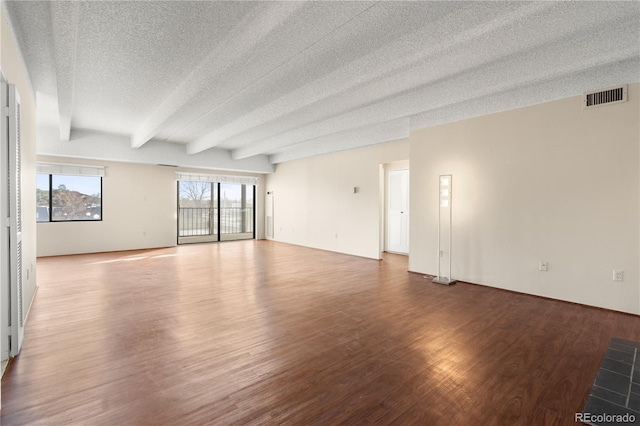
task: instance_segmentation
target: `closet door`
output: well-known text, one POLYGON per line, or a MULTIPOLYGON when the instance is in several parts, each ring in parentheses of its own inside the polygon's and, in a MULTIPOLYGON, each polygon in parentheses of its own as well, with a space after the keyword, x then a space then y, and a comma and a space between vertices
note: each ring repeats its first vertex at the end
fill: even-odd
POLYGON ((2 190, 2 211, 0 215, 4 223, 2 227, 1 243, 2 299, 9 303, 3 303, 3 320, 9 320, 8 327, 3 327, 3 356, 7 351, 10 356, 16 356, 20 350, 24 333, 22 259, 21 158, 20 125, 20 101, 15 86, 11 84, 2 83, 1 97, 2 101, 2 143, 0 167, 0 177, 2 190), (9 333, 9 348, 5 347, 6 341, 4 333, 9 333))

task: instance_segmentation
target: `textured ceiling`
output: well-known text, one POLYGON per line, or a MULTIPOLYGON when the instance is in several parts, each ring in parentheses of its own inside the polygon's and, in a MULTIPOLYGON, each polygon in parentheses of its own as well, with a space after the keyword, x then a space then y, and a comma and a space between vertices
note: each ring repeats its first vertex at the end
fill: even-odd
POLYGON ((345 2, 268 2, 142 1, 68 2, 6 1, 6 8, 38 97, 53 110, 61 141, 74 141, 74 133, 94 132, 127 136, 134 151, 150 143, 182 144, 186 154, 196 156, 214 147, 235 161, 265 155, 274 164, 304 157, 407 138, 410 130, 566 97, 612 85, 640 81, 640 2, 345 2))

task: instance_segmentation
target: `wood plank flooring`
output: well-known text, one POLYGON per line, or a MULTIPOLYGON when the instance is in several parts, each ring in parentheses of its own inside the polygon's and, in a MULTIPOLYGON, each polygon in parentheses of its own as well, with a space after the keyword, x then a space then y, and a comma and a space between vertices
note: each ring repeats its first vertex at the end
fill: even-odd
POLYGON ((26 339, 20 356, 11 364, 2 382, 1 424, 102 425, 243 425, 248 424, 333 425, 342 424, 517 425, 574 424, 574 414, 583 408, 611 336, 640 341, 640 317, 462 283, 450 287, 433 284, 420 275, 408 273, 406 257, 388 254, 382 262, 267 241, 243 241, 141 251, 44 258, 38 260, 39 290, 26 327, 26 339))

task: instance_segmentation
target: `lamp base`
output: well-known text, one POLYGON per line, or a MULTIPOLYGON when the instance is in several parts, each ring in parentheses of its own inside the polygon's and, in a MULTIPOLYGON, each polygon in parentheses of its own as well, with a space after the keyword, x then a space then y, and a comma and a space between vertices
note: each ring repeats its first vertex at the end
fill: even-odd
POLYGON ((432 282, 435 283, 445 285, 451 285, 457 282, 455 281, 457 280, 450 280, 449 278, 445 277, 441 277, 437 276, 432 279, 432 282))

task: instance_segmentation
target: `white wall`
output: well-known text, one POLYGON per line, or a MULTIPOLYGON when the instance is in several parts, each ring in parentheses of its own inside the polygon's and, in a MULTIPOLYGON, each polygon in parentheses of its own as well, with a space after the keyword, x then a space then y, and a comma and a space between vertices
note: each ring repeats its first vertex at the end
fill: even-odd
MULTIPOLYGON (((75 163, 105 166, 106 175, 103 179, 103 220, 94 222, 73 222, 37 223, 37 256, 46 256, 163 247, 176 245, 177 221, 177 194, 176 171, 187 171, 216 174, 215 171, 124 163, 42 156, 38 156, 38 161, 70 164, 75 163)), ((263 199, 264 185, 260 183, 256 191, 258 200, 263 199)), ((262 206, 258 205, 257 217, 263 216, 262 206)), ((260 237, 261 229, 257 228, 257 236, 260 237)))
POLYGON ((410 262, 410 271, 433 274, 436 270, 437 234, 437 175, 453 173, 453 278, 501 288, 633 313, 640 313, 639 255, 640 207, 640 92, 638 83, 629 86, 629 102, 587 110, 581 109, 581 96, 416 131, 411 134, 411 204, 412 208, 410 262), (624 282, 612 282, 612 269, 624 269, 624 282), (549 272, 538 272, 539 260, 549 261, 549 272))
MULTIPOLYGON (((8 82, 16 85, 21 101, 21 129, 22 183, 23 240, 23 312, 27 312, 36 290, 36 273, 35 269, 36 257, 35 196, 35 177, 36 137, 37 131, 35 97, 31 87, 28 74, 7 20, 3 7, 0 7, 0 67, 8 82)), ((3 198, 2 202, 6 202, 3 198)))
POLYGON ((400 141, 279 164, 275 173, 267 176, 266 190, 274 192, 274 240, 289 243, 377 259, 380 251, 381 239, 381 164, 408 159, 409 153, 409 141, 400 141), (358 187, 360 191, 354 195, 352 187, 358 187))

